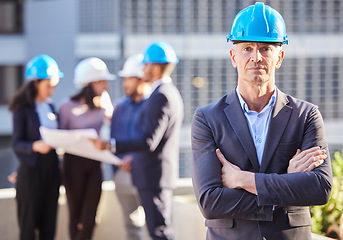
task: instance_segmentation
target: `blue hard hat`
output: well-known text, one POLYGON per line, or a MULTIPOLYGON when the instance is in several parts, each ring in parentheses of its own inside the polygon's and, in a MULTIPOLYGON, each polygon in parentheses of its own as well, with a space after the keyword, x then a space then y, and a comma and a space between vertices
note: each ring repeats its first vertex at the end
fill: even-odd
POLYGON ((286 32, 286 28, 284 20, 280 13, 275 10, 269 6, 265 5, 261 2, 256 2, 255 5, 252 5, 244 9, 237 14, 233 22, 231 30, 227 37, 227 41, 240 41, 263 42, 272 42, 277 43, 288 44, 289 40, 286 32))
POLYGON ((144 56, 143 61, 144 64, 153 63, 173 63, 178 64, 179 60, 176 55, 175 51, 171 45, 166 42, 160 41, 159 42, 155 42, 149 45, 144 52, 144 56))
POLYGON ((26 70, 25 79, 27 80, 44 79, 48 79, 57 77, 62 78, 64 75, 60 70, 55 60, 49 56, 44 54, 43 55, 39 55, 35 57, 28 62, 26 66, 26 70))

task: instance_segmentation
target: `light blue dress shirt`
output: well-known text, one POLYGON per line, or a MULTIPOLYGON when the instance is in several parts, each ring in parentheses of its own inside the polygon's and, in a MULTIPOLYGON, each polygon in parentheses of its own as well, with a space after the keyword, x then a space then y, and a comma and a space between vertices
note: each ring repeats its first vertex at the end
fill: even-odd
POLYGON ((247 120, 252 138, 254 142, 259 163, 261 165, 263 154, 264 149, 267 136, 269 127, 269 124, 273 108, 275 104, 276 98, 276 89, 274 92, 268 103, 262 110, 260 113, 258 113, 249 109, 247 104, 243 99, 238 90, 238 87, 236 87, 236 92, 238 96, 239 100, 245 116, 247 120))
POLYGON ((36 112, 37 112, 39 117, 40 125, 51 129, 56 129, 58 128, 58 124, 56 116, 57 115, 52 112, 52 108, 50 106, 47 102, 43 102, 37 103, 36 101, 36 112))

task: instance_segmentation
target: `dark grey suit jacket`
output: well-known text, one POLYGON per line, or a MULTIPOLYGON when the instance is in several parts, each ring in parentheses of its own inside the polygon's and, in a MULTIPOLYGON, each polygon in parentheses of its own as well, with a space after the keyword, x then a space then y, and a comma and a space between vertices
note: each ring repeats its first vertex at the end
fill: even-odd
MULTIPOLYGON (((33 152, 32 148, 33 142, 41 139, 39 130, 40 124, 39 118, 35 108, 29 107, 30 106, 25 106, 18 109, 13 112, 13 124, 12 143, 12 147, 15 154, 20 162, 29 165, 33 166, 35 165, 39 155, 37 152, 33 152)), ((55 113, 54 106, 51 104, 49 104, 54 114, 55 113)))
POLYGON ((117 141, 116 146, 117 153, 136 152, 132 165, 132 179, 135 186, 139 188, 147 188, 151 189, 170 188, 174 187, 178 176, 179 156, 179 145, 180 129, 182 124, 184 113, 183 101, 179 92, 172 82, 168 83, 163 83, 158 87, 154 91, 148 99, 143 103, 138 120, 137 130, 140 138, 122 141, 117 141))
POLYGON ((271 240, 290 239, 311 239, 310 227, 311 221, 308 206, 325 204, 330 196, 332 181, 332 174, 330 158, 328 157, 322 165, 310 172, 304 172, 287 174, 287 168, 290 160, 298 148, 304 150, 314 146, 320 146, 328 152, 328 148, 325 138, 323 121, 317 106, 301 100, 296 99, 277 90, 277 99, 272 114, 261 165, 259 165, 255 148, 247 122, 235 91, 233 91, 216 102, 196 110, 192 124, 192 148, 193 152, 192 165, 192 174, 195 193, 201 211, 206 219, 206 225, 208 229, 207 239, 264 239, 271 240), (241 189, 233 189, 223 188, 221 177, 221 164, 218 159, 215 152, 218 147, 228 160, 243 170, 256 173, 255 178, 258 196, 241 189))

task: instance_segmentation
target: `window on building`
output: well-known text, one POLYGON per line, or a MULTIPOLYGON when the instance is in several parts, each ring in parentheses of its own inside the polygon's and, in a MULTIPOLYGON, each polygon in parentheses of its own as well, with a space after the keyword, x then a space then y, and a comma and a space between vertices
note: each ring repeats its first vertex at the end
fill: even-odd
POLYGON ((102 1, 94 0, 83 0, 79 2, 79 7, 80 11, 79 18, 79 24, 80 32, 84 33, 97 32, 113 32, 119 30, 119 21, 120 9, 119 11, 120 6, 119 1, 107 0, 100 0, 102 1))
POLYGON ((0 104, 8 104, 11 99, 17 90, 20 86, 22 82, 23 77, 22 76, 23 67, 21 66, 0 66, 0 104))
POLYGON ((2 0, 4 1, 0 1, 0 33, 21 33, 23 30, 23 20, 22 22, 23 14, 23 4, 21 0, 14 1, 2 0))

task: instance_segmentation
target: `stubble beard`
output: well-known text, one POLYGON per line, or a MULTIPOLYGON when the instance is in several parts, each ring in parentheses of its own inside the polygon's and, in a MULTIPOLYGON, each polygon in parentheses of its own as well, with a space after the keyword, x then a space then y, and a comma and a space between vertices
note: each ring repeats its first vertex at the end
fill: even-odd
POLYGON ((263 76, 259 75, 258 76, 254 76, 252 80, 247 80, 248 83, 253 86, 258 87, 262 87, 267 84, 270 80, 267 76, 263 76))

